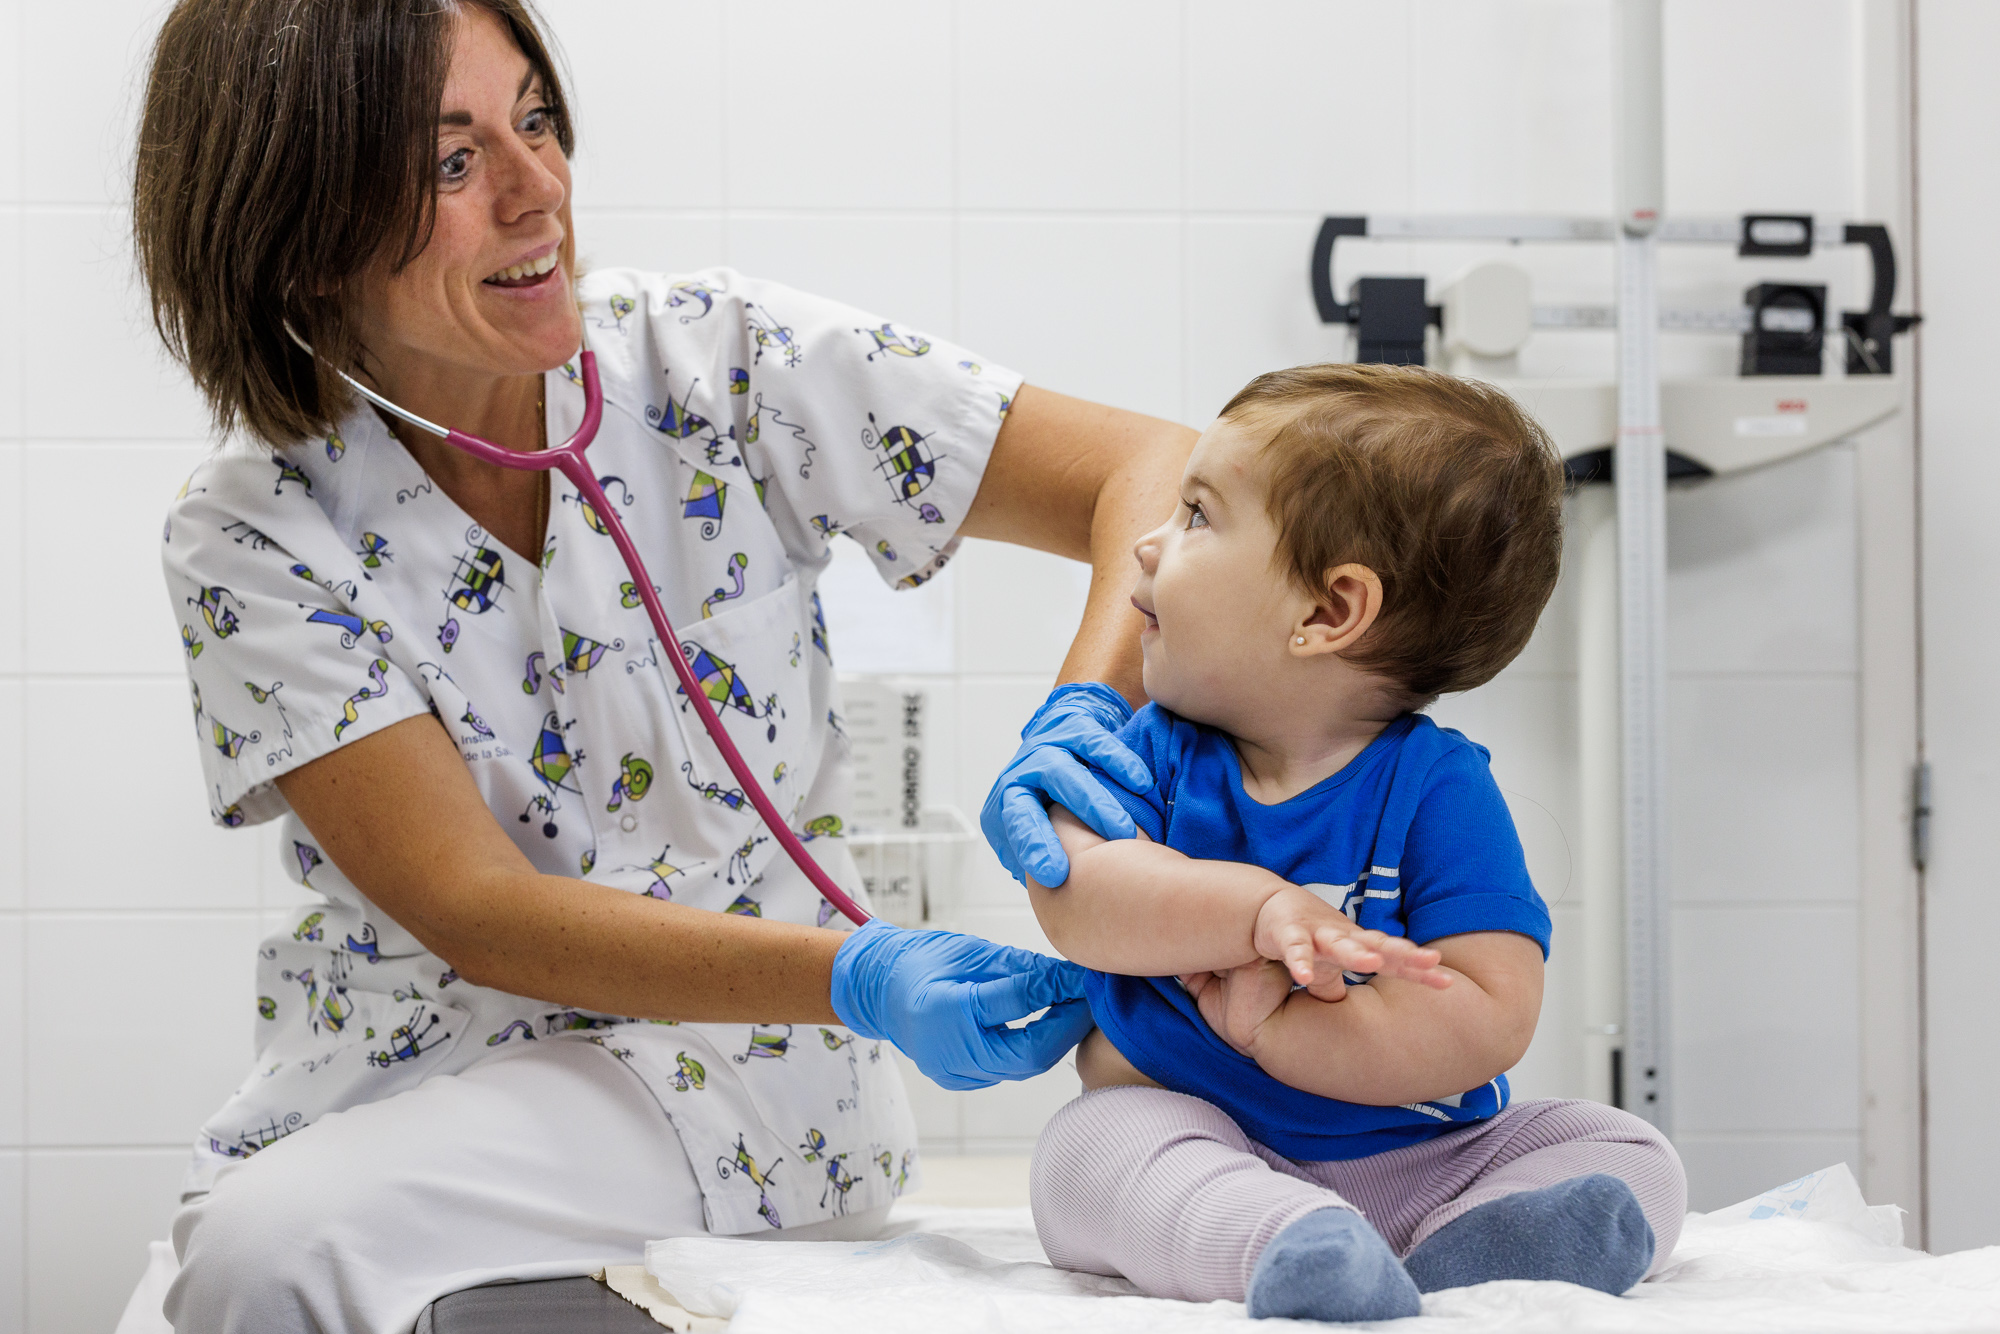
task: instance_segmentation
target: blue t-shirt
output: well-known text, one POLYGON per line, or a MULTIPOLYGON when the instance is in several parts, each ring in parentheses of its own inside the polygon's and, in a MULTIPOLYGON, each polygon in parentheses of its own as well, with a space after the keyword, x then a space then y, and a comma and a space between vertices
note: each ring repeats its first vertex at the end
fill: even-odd
MULTIPOLYGON (((1148 836, 1193 858, 1253 863, 1322 895, 1362 926, 1422 943, 1465 932, 1507 931, 1529 936, 1547 953, 1551 919, 1531 882, 1511 816, 1490 773, 1487 750, 1417 714, 1396 719, 1342 770, 1286 801, 1265 806, 1245 794, 1237 753, 1225 734, 1148 705, 1119 732, 1120 739, 1150 767, 1156 787, 1138 795, 1099 775, 1148 836)), ((1136 1068, 1168 1089, 1204 1099, 1226 1111, 1249 1136, 1297 1161, 1349 1160, 1394 1149, 1497 1114, 1509 1101, 1505 1076, 1455 1097, 1397 1107, 1366 1106, 1310 1094, 1277 1081, 1211 1030, 1176 979, 1091 973, 1087 993, 1098 1026, 1136 1068)))

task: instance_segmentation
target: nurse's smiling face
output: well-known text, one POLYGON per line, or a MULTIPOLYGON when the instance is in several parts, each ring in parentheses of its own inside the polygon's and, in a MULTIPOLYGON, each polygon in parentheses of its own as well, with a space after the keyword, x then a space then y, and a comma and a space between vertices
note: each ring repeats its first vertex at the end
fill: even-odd
POLYGON ((439 111, 436 222, 427 246, 409 265, 392 273, 389 259, 378 260, 363 279, 362 327, 369 373, 387 385, 444 383, 543 372, 564 362, 580 345, 581 325, 573 288, 574 245, 570 223, 570 172, 539 77, 502 22, 484 9, 467 5, 458 10, 452 58, 439 111))

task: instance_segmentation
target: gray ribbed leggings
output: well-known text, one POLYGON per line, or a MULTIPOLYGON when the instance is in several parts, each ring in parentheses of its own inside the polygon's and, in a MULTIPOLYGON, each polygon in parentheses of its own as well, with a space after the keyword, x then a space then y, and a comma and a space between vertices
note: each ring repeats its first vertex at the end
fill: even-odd
POLYGON ((1672 1254, 1687 1206, 1684 1170, 1670 1144, 1650 1125, 1628 1113, 1590 1102, 1545 1100, 1518 1104, 1492 1118, 1421 1143, 1350 1161, 1293 1162, 1248 1138, 1228 1115, 1203 1100, 1155 1088, 1114 1086, 1084 1093, 1057 1113, 1040 1137, 1031 1169, 1031 1206, 1042 1246, 1054 1264, 1068 1269, 1125 1276, 1149 1295, 1195 1301, 1242 1300, 1258 1257, 1275 1234, 1306 1213, 1331 1206, 1353 1209, 1367 1218, 1400 1255, 1449 1222, 1489 1200, 1594 1173, 1616 1175, 1631 1186, 1655 1235, 1655 1266, 1672 1254))

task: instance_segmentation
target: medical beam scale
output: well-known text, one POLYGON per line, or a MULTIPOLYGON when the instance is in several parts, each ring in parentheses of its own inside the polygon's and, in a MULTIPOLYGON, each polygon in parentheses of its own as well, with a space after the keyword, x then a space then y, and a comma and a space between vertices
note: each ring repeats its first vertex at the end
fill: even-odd
POLYGON ((1893 377, 1893 340, 1919 318, 1892 313, 1898 273, 1887 227, 1797 214, 1753 213, 1730 218, 1676 218, 1665 214, 1661 167, 1660 0, 1619 0, 1614 12, 1616 212, 1614 217, 1365 215, 1325 217, 1312 250, 1311 289, 1321 322, 1352 326, 1356 361, 1423 365, 1435 345, 1452 372, 1492 381, 1536 417, 1564 457, 1566 470, 1579 487, 1572 564, 1577 581, 1585 1066, 1590 1094, 1672 1130, 1665 780, 1665 483, 1720 476, 1776 462, 1842 439, 1896 412, 1902 390, 1893 377), (1610 306, 1535 304, 1526 270, 1498 260, 1474 265, 1431 297, 1424 277, 1365 275, 1337 295, 1334 252, 1344 240, 1610 244, 1616 260, 1616 302, 1610 306), (1743 259, 1782 262, 1834 247, 1863 246, 1872 267, 1868 305, 1831 320, 1825 286, 1767 279, 1750 284, 1739 307, 1663 307, 1657 293, 1657 253, 1667 245, 1732 246, 1743 259), (1617 335, 1616 381, 1521 378, 1517 354, 1535 329, 1604 329, 1617 335), (1657 352, 1661 333, 1728 333, 1739 337, 1738 374, 1660 381, 1657 352), (1828 337, 1836 340, 1838 375, 1824 374, 1828 337))

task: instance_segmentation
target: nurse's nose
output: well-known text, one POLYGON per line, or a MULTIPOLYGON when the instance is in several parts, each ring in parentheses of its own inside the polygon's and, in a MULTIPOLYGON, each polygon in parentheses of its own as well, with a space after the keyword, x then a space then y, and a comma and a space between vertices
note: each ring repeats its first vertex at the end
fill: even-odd
POLYGON ((500 187, 497 192, 496 205, 503 222, 511 224, 534 215, 553 215, 560 209, 567 196, 567 186, 534 147, 515 139, 496 153, 500 187))

